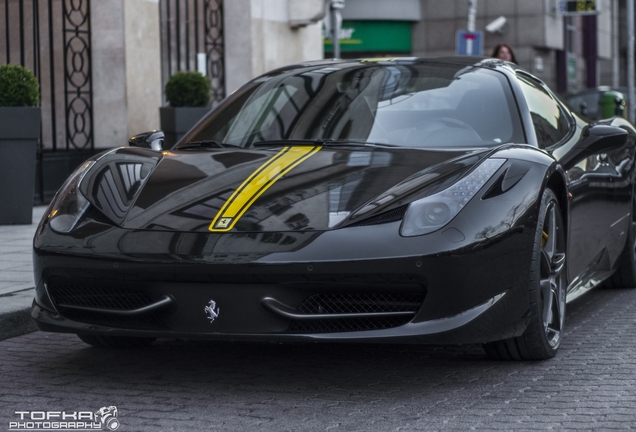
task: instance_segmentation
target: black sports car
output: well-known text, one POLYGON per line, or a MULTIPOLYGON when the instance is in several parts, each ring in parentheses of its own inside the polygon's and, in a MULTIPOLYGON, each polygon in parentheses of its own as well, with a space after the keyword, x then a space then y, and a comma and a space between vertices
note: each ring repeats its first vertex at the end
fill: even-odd
POLYGON ((91 345, 122 346, 150 343, 156 337, 438 343, 483 343, 487 354, 504 359, 545 359, 554 356, 560 344, 567 302, 604 281, 617 286, 636 286, 634 194, 634 128, 621 117, 589 124, 572 112, 538 79, 509 63, 491 58, 386 59, 309 62, 279 69, 247 83, 207 115, 173 149, 161 149, 161 132, 133 136, 130 147, 116 148, 93 157, 75 171, 54 198, 33 239, 36 295, 31 314, 42 331, 72 332, 91 345))

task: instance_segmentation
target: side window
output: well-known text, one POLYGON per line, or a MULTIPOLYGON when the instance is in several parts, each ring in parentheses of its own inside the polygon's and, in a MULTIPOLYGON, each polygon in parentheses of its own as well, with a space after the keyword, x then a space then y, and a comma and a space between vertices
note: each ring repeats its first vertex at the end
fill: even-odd
POLYGON ((568 118, 561 106, 545 89, 538 81, 524 74, 517 74, 518 78, 528 106, 530 111, 539 146, 543 148, 549 147, 563 139, 568 133, 570 128, 568 118))

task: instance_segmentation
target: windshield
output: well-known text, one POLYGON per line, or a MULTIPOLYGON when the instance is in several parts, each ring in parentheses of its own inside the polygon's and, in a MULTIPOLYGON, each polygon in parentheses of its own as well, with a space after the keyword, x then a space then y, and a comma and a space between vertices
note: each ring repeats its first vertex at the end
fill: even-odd
POLYGON ((494 146, 508 142, 524 142, 518 113, 506 77, 501 73, 483 68, 431 63, 373 63, 358 62, 316 66, 283 71, 256 79, 243 88, 216 110, 182 142, 211 141, 248 148, 256 143, 286 140, 303 142, 314 141, 355 142, 408 147, 435 147, 494 146))

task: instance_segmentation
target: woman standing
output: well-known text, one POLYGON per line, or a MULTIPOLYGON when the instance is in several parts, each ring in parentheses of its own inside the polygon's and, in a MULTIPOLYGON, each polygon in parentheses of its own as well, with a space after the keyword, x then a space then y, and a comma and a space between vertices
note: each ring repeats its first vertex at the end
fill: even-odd
POLYGON ((500 43, 493 49, 492 57, 497 58, 503 60, 512 62, 516 64, 517 62, 514 52, 510 46, 504 43, 500 43))

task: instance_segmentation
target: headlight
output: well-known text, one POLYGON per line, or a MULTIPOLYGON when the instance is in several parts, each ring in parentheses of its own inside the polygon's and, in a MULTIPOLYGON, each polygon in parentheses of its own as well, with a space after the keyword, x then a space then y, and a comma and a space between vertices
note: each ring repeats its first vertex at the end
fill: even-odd
POLYGON ((506 159, 488 159, 482 163, 467 176, 443 191, 416 201, 410 204, 403 221, 400 231, 402 236, 416 236, 426 234, 437 230, 449 223, 478 192, 503 164, 506 159))
POLYGON ((80 184, 85 175, 95 163, 95 161, 88 161, 83 164, 73 172, 56 195, 48 213, 49 223, 50 227, 55 231, 62 233, 67 233, 74 229, 77 224, 90 205, 89 201, 82 195, 79 189, 80 184))

